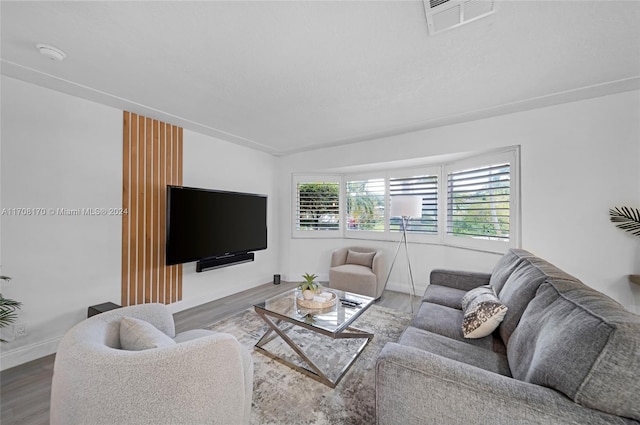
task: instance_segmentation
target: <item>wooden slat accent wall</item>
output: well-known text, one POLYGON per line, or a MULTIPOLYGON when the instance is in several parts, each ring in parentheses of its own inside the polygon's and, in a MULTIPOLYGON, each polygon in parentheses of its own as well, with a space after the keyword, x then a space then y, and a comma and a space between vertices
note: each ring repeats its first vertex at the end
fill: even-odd
POLYGON ((121 302, 123 306, 155 302, 167 304, 182 300, 182 265, 165 266, 166 216, 166 185, 182 185, 182 145, 183 129, 163 122, 125 111, 123 121, 123 207, 128 214, 123 214, 122 231, 122 293, 121 302))

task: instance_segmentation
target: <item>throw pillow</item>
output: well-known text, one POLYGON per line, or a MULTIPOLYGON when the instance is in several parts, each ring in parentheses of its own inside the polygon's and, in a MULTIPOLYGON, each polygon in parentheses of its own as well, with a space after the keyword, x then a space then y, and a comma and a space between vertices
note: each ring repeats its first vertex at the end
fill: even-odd
POLYGON ((137 351, 170 346, 176 344, 174 340, 156 328, 151 324, 145 321, 139 319, 128 317, 122 317, 120 321, 120 344, 122 349, 137 351))
POLYGON ((348 250, 346 264, 351 264, 360 265, 372 268, 372 264, 374 256, 375 256, 375 252, 365 253, 348 250))
POLYGON ((463 314, 462 331, 465 338, 472 339, 481 338, 489 335, 498 327, 504 318, 508 309, 505 305, 501 303, 491 286, 485 285, 471 290, 464 295, 462 300, 463 314))

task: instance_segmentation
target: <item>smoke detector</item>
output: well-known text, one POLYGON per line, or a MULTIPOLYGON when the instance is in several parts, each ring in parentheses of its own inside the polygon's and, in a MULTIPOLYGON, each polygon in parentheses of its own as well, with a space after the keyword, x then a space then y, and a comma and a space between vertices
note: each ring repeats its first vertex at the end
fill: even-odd
POLYGON ((494 11, 495 4, 494 0, 423 0, 425 9, 429 32, 432 35, 442 31, 457 27, 481 18, 491 15, 494 11))
POLYGON ((37 44, 36 46, 41 54, 48 58, 52 60, 60 61, 64 60, 67 56, 65 52, 55 47, 49 45, 43 44, 37 44))

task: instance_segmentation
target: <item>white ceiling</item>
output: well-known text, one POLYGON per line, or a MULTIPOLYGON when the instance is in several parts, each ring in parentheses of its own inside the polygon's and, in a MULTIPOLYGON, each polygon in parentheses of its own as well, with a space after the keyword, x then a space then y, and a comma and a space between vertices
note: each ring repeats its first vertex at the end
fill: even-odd
POLYGON ((0 2, 2 74, 159 119, 229 141, 279 155, 364 140, 579 99, 640 88, 640 1, 498 1, 494 15, 435 35, 429 36, 422 1, 234 1, 53 2, 7 1, 0 2), (64 50, 68 56, 63 62, 50 61, 37 52, 36 43, 50 44, 64 50))

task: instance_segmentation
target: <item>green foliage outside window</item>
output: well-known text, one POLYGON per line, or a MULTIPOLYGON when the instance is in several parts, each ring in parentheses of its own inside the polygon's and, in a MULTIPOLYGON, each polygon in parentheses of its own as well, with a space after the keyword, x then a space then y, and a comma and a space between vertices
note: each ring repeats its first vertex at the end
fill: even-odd
POLYGON ((380 182, 375 179, 370 181, 352 181, 347 183, 347 208, 348 230, 355 230, 384 231, 384 191, 380 192, 377 186, 380 182))
POLYGON ((482 236, 492 238, 508 239, 510 230, 509 221, 509 189, 500 191, 500 193, 493 192, 491 196, 482 196, 481 192, 477 193, 480 198, 474 197, 474 203, 472 208, 469 207, 465 198, 457 199, 452 206, 454 211, 453 215, 452 232, 455 235, 461 235, 482 236), (499 203, 497 195, 504 201, 499 203))
POLYGON ((298 185, 299 213, 299 230, 333 230, 338 229, 339 223, 339 184, 335 183, 306 183, 298 185))
POLYGON ((510 166, 505 164, 453 173, 449 176, 449 204, 448 225, 449 233, 458 236, 467 236, 494 239, 509 240, 510 232, 510 166))

